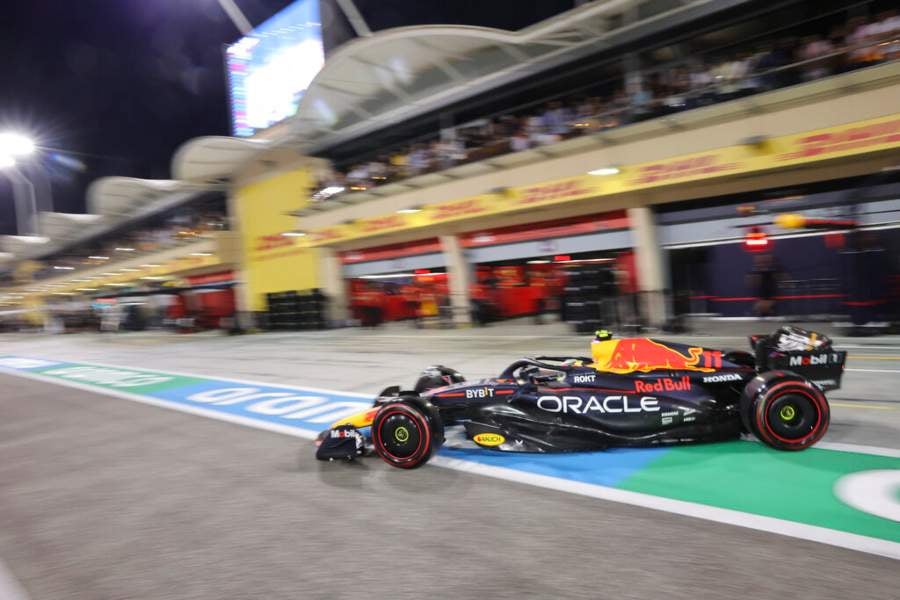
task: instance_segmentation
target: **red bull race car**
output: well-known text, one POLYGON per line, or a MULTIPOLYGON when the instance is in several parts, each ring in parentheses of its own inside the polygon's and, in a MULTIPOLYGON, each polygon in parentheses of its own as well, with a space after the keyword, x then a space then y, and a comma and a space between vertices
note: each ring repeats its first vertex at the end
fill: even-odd
POLYGON ((831 340, 824 335, 792 327, 783 327, 771 335, 750 337, 753 352, 717 350, 644 338, 615 339, 601 331, 592 343, 592 357, 541 356, 516 360, 494 378, 468 382, 456 371, 439 365, 427 368, 411 391, 393 387, 383 390, 370 409, 337 422, 319 436, 318 459, 353 459, 372 450, 388 463, 401 469, 424 465, 445 440, 445 429, 460 426, 467 438, 482 448, 511 452, 589 451, 610 448, 727 440, 749 433, 775 449, 794 451, 808 448, 821 439, 829 426, 830 412, 824 392, 839 388, 847 353, 833 349, 831 340))

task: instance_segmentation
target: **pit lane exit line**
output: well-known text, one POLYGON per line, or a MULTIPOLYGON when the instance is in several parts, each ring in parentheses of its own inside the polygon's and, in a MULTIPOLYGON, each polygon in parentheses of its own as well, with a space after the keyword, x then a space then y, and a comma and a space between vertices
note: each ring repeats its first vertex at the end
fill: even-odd
MULTIPOLYGON (((732 442, 728 446, 711 444, 694 446, 557 455, 505 455, 493 451, 445 448, 432 460, 435 465, 536 486, 810 540, 900 560, 900 524, 866 514, 842 504, 832 496, 832 486, 843 473, 857 473, 876 468, 900 470, 900 450, 826 443, 803 453, 781 453, 756 443, 732 442)), ((311 440, 332 418, 331 407, 354 410, 367 405, 369 396, 308 388, 96 364, 60 362, 20 357, 0 357, 0 371, 20 376, 311 440), (313 393, 328 401, 309 407, 313 393)))

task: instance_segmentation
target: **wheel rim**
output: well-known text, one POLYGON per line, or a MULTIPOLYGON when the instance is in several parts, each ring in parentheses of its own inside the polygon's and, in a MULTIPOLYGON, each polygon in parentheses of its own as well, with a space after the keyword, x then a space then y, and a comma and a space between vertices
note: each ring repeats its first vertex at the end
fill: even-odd
POLYGON ((787 441, 796 441, 804 439, 811 434, 816 427, 820 418, 819 411, 812 399, 805 395, 793 393, 787 393, 778 397, 772 401, 767 411, 766 420, 772 433, 780 439, 787 441))
POLYGON ((398 411, 387 415, 383 420, 379 428, 379 436, 383 447, 386 453, 395 459, 402 460, 411 458, 419 451, 421 444, 421 434, 418 423, 411 417, 398 411))

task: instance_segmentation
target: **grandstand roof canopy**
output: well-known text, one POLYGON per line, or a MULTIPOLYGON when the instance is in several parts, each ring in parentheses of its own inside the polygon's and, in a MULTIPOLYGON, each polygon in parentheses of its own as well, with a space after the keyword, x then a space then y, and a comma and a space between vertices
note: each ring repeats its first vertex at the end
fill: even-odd
POLYGON ((66 234, 43 244, 18 243, 8 236, 1 245, 21 258, 44 256, 111 231, 128 222, 187 201, 199 191, 215 189, 238 169, 269 149, 287 145, 308 155, 425 113, 614 46, 742 4, 749 0, 596 0, 517 32, 475 26, 435 25, 389 29, 351 41, 332 53, 306 92, 295 115, 252 138, 213 136, 193 139, 182 145, 172 159, 173 180, 152 181, 127 178, 105 178, 93 183, 88 192, 88 209, 105 217, 93 223, 73 223, 70 219, 50 217, 58 233, 66 234))
POLYGON ((589 3, 518 31, 459 25, 434 25, 389 29, 368 37, 358 38, 342 46, 332 53, 305 93, 282 141, 295 144, 309 154, 424 113, 602 50, 740 4, 745 0, 607 0, 589 3))
POLYGON ((388 29, 350 41, 333 52, 306 91, 295 115, 250 138, 200 137, 183 144, 173 158, 172 175, 178 179, 211 182, 229 177, 233 171, 270 147, 289 146, 311 156, 327 148, 470 97, 597 52, 739 5, 749 0, 597 0, 518 31, 459 25, 431 25, 388 29))

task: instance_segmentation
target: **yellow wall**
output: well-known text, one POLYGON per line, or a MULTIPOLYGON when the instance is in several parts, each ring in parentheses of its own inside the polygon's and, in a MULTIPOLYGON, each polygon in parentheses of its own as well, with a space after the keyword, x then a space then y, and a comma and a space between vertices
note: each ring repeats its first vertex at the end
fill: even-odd
POLYGON ((303 242, 301 238, 283 237, 281 233, 293 230, 296 225, 296 218, 287 214, 305 206, 309 200, 309 190, 313 182, 310 173, 305 169, 299 169, 253 182, 234 191, 234 209, 239 222, 243 255, 242 268, 249 310, 260 311, 266 308, 265 294, 293 290, 304 290, 319 287, 317 251, 303 242))

